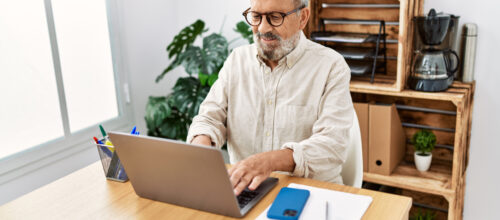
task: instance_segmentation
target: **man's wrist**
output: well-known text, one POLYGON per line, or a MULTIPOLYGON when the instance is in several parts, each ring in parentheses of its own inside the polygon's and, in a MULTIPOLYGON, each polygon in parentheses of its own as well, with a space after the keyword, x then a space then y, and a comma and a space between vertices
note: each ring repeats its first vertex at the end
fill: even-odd
POLYGON ((211 146, 215 146, 216 145, 215 143, 209 135, 203 134, 196 134, 198 135, 194 135, 191 141, 192 143, 197 137, 202 136, 203 136, 209 139, 211 146))
POLYGON ((295 163, 293 159, 293 150, 291 149, 285 148, 287 149, 284 149, 273 151, 268 152, 268 156, 269 156, 266 160, 270 163, 270 167, 272 171, 278 171, 293 172, 295 167, 295 163))

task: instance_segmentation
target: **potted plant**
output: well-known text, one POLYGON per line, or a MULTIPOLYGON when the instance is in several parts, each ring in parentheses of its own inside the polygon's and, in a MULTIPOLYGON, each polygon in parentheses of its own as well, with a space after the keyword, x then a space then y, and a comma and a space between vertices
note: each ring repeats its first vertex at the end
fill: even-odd
MULTIPOLYGON (((167 47, 168 57, 173 60, 163 72, 156 79, 157 83, 169 72, 179 66, 183 66, 188 76, 178 78, 171 93, 166 96, 154 97, 150 95, 146 108, 146 113, 145 118, 149 136, 154 136, 185 141, 189 127, 193 118, 198 112, 200 105, 208 93, 211 87, 218 77, 218 73, 229 54, 229 44, 235 40, 229 41, 219 33, 213 33, 207 36, 202 35, 209 30, 205 28, 205 23, 199 20, 181 30, 167 47), (203 37, 201 46, 194 46, 195 40, 199 37, 203 37)), ((236 26, 235 31, 241 34, 242 37, 252 43, 253 41, 251 28, 245 22, 241 21, 236 26)))
POLYGON ((432 158, 432 151, 436 143, 436 138, 435 134, 431 131, 426 129, 423 129, 414 134, 412 139, 412 143, 415 149, 414 158, 416 167, 420 171, 427 171, 430 166, 432 158))

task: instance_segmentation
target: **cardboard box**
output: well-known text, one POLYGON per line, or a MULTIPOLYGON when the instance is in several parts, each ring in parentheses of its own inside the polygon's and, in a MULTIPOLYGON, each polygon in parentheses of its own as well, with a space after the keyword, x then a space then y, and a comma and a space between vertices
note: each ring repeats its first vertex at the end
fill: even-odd
POLYGON ((360 129, 361 137, 362 139, 363 169, 364 172, 368 172, 368 122, 369 104, 367 103, 354 103, 354 108, 356 112, 358 118, 360 129))
POLYGON ((406 137, 396 108, 394 104, 390 105, 381 105, 369 104, 369 110, 368 123, 369 128, 368 137, 368 172, 386 175, 390 175, 394 169, 400 162, 403 158, 405 154, 406 142, 406 137))

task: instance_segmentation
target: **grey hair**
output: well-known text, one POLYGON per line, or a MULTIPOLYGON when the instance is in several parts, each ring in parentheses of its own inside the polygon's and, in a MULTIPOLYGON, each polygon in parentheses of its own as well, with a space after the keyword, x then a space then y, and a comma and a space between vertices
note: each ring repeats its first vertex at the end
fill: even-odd
MULTIPOLYGON (((292 0, 295 7, 302 7, 300 6, 305 5, 307 8, 308 6, 308 4, 309 0, 292 0)), ((300 16, 300 12, 302 11, 297 11, 297 16, 300 16)))
POLYGON ((309 0, 292 0, 294 3, 295 7, 299 7, 303 5, 305 5, 307 8, 309 0))

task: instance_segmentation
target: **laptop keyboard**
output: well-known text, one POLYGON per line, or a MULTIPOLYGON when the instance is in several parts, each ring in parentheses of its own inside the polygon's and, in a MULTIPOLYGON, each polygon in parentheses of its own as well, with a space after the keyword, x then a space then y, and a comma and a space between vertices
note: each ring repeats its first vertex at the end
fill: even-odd
POLYGON ((239 207, 242 208, 255 198, 259 193, 255 191, 250 191, 252 190, 245 189, 245 190, 241 192, 239 196, 237 196, 238 204, 239 202, 239 207))

